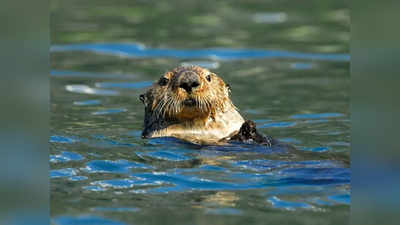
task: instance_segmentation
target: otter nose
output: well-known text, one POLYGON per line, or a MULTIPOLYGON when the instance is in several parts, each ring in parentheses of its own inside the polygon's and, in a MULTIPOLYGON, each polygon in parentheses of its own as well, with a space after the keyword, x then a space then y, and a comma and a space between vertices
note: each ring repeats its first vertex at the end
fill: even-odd
POLYGON ((195 73, 191 72, 187 72, 183 74, 182 73, 181 78, 179 83, 179 87, 185 90, 187 91, 185 92, 191 93, 193 89, 199 86, 200 85, 200 81, 199 76, 195 73))

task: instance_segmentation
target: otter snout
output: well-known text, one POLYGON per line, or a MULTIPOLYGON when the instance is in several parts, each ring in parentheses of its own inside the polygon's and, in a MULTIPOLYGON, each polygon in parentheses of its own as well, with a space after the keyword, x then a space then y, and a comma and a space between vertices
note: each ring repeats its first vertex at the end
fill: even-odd
POLYGON ((191 93, 193 89, 197 88, 200 84, 200 80, 199 76, 195 73, 191 71, 187 71, 185 72, 184 72, 180 75, 178 83, 178 87, 184 89, 186 92, 191 93))

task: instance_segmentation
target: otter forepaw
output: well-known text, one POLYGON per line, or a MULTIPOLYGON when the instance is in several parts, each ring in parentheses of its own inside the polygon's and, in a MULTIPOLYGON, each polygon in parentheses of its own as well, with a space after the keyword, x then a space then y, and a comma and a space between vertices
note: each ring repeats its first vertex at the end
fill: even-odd
POLYGON ((263 135, 258 132, 256 128, 256 124, 252 121, 250 120, 246 120, 242 125, 238 133, 230 138, 230 140, 235 141, 239 141, 247 143, 255 143, 271 147, 271 146, 275 144, 276 142, 272 137, 263 135))

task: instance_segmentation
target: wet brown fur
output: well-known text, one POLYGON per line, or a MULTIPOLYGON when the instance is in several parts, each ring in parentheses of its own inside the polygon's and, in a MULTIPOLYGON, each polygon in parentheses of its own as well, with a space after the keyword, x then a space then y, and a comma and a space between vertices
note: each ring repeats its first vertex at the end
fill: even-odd
POLYGON ((206 69, 196 66, 191 66, 187 67, 178 67, 171 71, 165 73, 160 79, 168 80, 168 84, 163 84, 162 81, 155 82, 149 90, 143 95, 141 95, 141 99, 145 105, 145 122, 142 136, 145 138, 155 137, 170 136, 179 138, 196 143, 217 143, 221 140, 234 134, 239 130, 244 121, 229 97, 229 88, 220 77, 206 69), (178 86, 179 81, 183 75, 188 72, 194 72, 200 77, 200 85, 189 93, 178 86), (184 101, 188 99, 195 99, 195 106, 185 106, 184 101), (210 76, 210 82, 206 77, 210 76))

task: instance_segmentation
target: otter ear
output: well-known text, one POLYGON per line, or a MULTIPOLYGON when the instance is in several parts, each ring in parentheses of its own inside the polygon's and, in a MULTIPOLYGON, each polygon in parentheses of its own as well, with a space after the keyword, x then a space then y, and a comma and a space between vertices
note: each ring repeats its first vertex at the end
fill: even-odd
POLYGON ((226 86, 229 92, 233 91, 232 90, 231 85, 230 84, 226 84, 226 86))
POLYGON ((146 98, 145 94, 141 94, 139 97, 140 101, 145 105, 146 105, 146 98))

